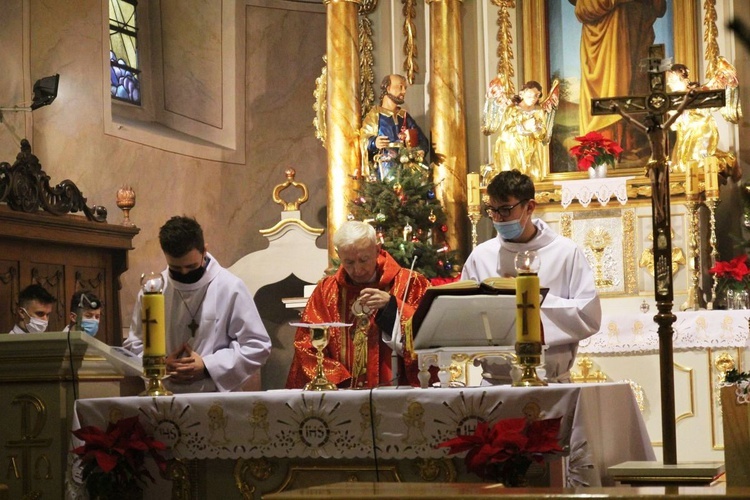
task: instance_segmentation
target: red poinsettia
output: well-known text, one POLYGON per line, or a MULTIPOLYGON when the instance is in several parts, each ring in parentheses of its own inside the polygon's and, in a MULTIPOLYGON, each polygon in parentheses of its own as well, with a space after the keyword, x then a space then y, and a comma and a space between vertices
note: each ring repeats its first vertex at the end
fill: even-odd
POLYGON ((745 253, 727 261, 717 261, 714 266, 708 271, 714 275, 717 282, 717 287, 720 292, 726 289, 742 290, 748 288, 750 277, 750 268, 748 268, 748 257, 745 253))
POLYGON ((582 136, 574 137, 580 144, 569 149, 570 153, 577 159, 577 167, 579 171, 586 171, 590 168, 598 164, 607 163, 613 167, 615 160, 623 151, 622 147, 616 142, 606 138, 599 132, 594 131, 582 136))
POLYGON ((515 418, 500 420, 490 427, 486 422, 479 422, 473 435, 461 435, 439 444, 438 447, 450 447, 449 455, 468 451, 465 460, 467 470, 487 479, 501 480, 509 486, 513 485, 513 475, 524 475, 532 461, 543 462, 545 454, 563 451, 558 442, 561 417, 550 419, 531 421, 525 418, 515 418))
POLYGON ((154 459, 160 471, 166 471, 166 460, 159 452, 166 449, 165 444, 148 436, 137 416, 128 418, 124 418, 109 424, 106 431, 94 426, 87 426, 73 431, 73 435, 85 444, 70 451, 81 458, 83 469, 82 475, 91 498, 110 498, 110 495, 123 490, 123 488, 142 489, 146 477, 155 483, 155 480, 145 466, 145 459, 148 454, 154 459))

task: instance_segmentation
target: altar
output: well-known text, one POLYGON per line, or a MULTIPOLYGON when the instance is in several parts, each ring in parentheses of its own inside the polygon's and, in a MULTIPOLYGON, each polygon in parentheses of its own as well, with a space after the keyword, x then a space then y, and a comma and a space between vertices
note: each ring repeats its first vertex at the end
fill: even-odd
POLYGON ((479 478, 465 471, 462 456, 448 457, 446 449, 436 445, 459 434, 472 434, 478 422, 524 417, 539 419, 562 417, 559 441, 566 450, 564 484, 583 486, 613 485, 606 468, 627 460, 655 460, 655 456, 641 415, 628 383, 588 385, 568 384, 529 388, 501 386, 464 388, 345 390, 324 393, 285 390, 245 393, 195 394, 153 398, 136 397, 78 400, 75 405, 73 430, 85 425, 104 428, 111 419, 138 415, 145 428, 168 445, 177 466, 185 465, 172 484, 163 479, 147 493, 146 499, 190 490, 193 498, 218 498, 243 492, 246 498, 259 498, 264 494, 344 480, 479 482, 479 478))

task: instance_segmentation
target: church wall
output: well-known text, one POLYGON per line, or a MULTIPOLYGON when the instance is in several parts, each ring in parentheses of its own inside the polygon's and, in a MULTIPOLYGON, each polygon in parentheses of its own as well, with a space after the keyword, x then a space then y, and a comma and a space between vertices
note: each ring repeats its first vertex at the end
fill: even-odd
MULTIPOLYGON (((326 152, 314 135, 312 102, 315 78, 319 75, 325 48, 325 15, 322 8, 300 10, 292 2, 245 2, 240 23, 244 30, 246 57, 235 71, 245 73, 245 110, 238 110, 245 123, 245 163, 239 164, 211 161, 160 149, 158 136, 147 145, 106 135, 103 121, 105 107, 110 105, 103 88, 108 88, 108 74, 102 73, 102 58, 108 48, 103 12, 108 3, 100 0, 76 0, 52 3, 33 0, 3 0, 0 40, 4 73, 0 79, 0 95, 19 101, 29 97, 34 80, 58 72, 61 76, 57 101, 32 113, 13 113, 7 124, 0 124, 0 161, 14 162, 20 138, 27 137, 53 184, 66 179, 74 180, 91 204, 103 204, 109 209, 109 223, 120 223, 122 215, 115 205, 115 192, 124 184, 131 184, 138 197, 130 218, 141 229, 129 257, 129 270, 123 276, 121 293, 123 324, 128 325, 141 273, 163 269, 165 264, 158 242, 158 229, 171 215, 194 215, 204 228, 209 249, 226 268, 246 254, 268 245, 258 231, 278 221, 279 207, 271 202, 272 187, 284 181, 284 169, 295 167, 298 181, 308 184, 311 200, 301 208, 303 218, 313 225, 325 227, 326 152)), ((216 26, 206 26, 205 30, 195 29, 193 37, 201 37, 203 31, 216 33, 216 26)), ((196 102, 194 110, 211 104, 196 102)), ((202 68, 193 66, 192 71, 198 75, 202 68)), ((205 70, 215 70, 215 60, 205 70)))

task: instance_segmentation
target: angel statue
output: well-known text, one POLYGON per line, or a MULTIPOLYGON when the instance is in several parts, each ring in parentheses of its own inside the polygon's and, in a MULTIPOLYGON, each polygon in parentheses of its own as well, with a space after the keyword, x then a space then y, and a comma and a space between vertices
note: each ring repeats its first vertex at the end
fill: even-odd
POLYGON ((485 171, 483 177, 483 184, 487 183, 500 171, 517 169, 536 180, 540 179, 543 172, 542 165, 542 148, 550 142, 555 114, 559 101, 559 82, 555 80, 547 98, 541 101, 542 87, 537 81, 531 80, 525 83, 517 95, 510 95, 508 83, 501 74, 490 82, 486 96, 482 124, 482 130, 485 135, 490 135, 500 131, 493 150, 493 168, 485 171))
MULTIPOLYGON (((698 161, 701 166, 705 158, 713 156, 719 160, 719 171, 726 177, 732 177, 738 181, 741 174, 735 156, 731 153, 717 149, 719 137, 718 127, 711 108, 687 109, 672 125, 672 129, 676 131, 676 139, 671 153, 672 172, 686 172, 690 161, 698 161)), ((667 75, 668 89, 672 92, 687 92, 692 89, 701 90, 709 90, 726 89, 726 104, 721 110, 722 116, 731 123, 738 123, 741 116, 736 68, 723 57, 719 56, 716 67, 715 76, 702 86, 689 80, 689 70, 684 64, 673 64, 667 75)))

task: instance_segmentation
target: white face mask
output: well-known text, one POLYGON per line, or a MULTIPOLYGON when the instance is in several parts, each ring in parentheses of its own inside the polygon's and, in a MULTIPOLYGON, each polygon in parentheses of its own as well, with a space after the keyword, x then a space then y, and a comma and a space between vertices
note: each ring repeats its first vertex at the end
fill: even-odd
POLYGON ((25 308, 21 308, 24 312, 30 319, 26 322, 26 328, 29 333, 41 333, 46 331, 48 325, 48 321, 36 317, 32 317, 25 308))

